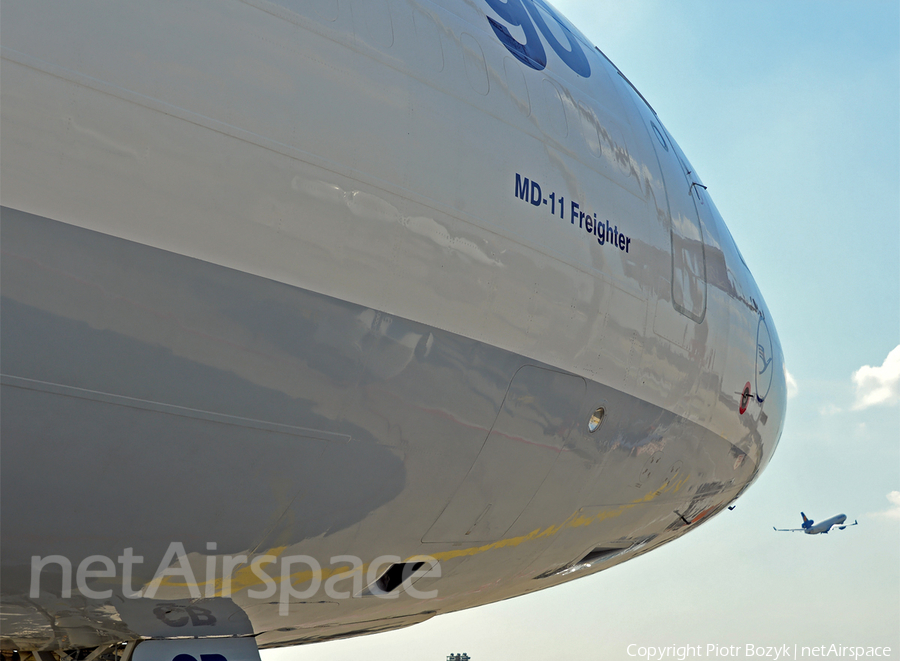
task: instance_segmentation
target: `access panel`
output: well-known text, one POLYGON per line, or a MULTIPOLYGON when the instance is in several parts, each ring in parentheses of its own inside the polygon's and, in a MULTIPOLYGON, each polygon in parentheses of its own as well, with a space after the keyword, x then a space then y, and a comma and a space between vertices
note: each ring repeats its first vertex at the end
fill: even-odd
POLYGON ((502 538, 527 506, 551 469, 576 422, 586 388, 583 378, 532 366, 524 366, 515 374, 494 424, 480 452, 468 474, 447 506, 423 538, 423 542, 490 542, 502 538))

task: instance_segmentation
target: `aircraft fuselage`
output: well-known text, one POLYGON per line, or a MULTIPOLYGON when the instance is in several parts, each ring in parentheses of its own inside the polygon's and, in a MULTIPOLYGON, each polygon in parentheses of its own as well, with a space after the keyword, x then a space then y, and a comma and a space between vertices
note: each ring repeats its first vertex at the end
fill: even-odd
POLYGON ((441 614, 531 592, 604 569, 673 540, 727 506, 750 485, 772 457, 786 411, 782 351, 766 304, 702 182, 656 115, 609 61, 549 8, 526 1, 528 48, 501 2, 294 2, 236 1, 185 5, 4 2, 2 28, 2 582, 4 649, 72 649, 146 637, 255 635, 260 648, 312 642, 405 626, 441 614), (400 589, 381 563, 414 573, 400 589))

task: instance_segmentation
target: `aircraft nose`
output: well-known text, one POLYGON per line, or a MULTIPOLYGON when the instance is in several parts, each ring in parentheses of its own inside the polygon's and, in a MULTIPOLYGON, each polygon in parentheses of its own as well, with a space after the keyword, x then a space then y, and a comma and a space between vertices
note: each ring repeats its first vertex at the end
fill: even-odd
POLYGON ((763 465, 767 464, 773 454, 781 435, 785 417, 787 401, 787 379, 783 353, 774 326, 765 313, 761 313, 758 322, 753 390, 757 404, 761 407, 758 422, 758 429, 763 446, 763 465))
POLYGON ((768 322, 765 315, 760 314, 757 330, 756 363, 755 386, 754 390, 758 403, 763 403, 769 395, 774 381, 773 375, 777 370, 774 360, 774 345, 768 322))

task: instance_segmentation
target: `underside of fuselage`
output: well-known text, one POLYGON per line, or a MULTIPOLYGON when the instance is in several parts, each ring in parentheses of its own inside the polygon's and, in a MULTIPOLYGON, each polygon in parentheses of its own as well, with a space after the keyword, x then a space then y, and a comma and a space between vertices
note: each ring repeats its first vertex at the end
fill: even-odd
MULTIPOLYGON (((3 353, 3 502, 24 504, 7 510, 3 518, 6 644, 19 648, 66 648, 189 631, 152 615, 162 603, 186 604, 231 616, 243 612, 244 631, 228 616, 224 633, 257 634, 261 646, 310 641, 405 624, 428 616, 543 588, 604 568, 673 539, 735 499, 757 470, 743 450, 685 419, 604 385, 452 333, 255 276, 5 208, 2 216, 3 341, 19 350, 3 353), (316 557, 327 568, 332 557, 430 556, 442 563, 441 577, 417 580, 417 590, 437 590, 434 599, 361 597, 334 600, 324 593, 291 602, 285 615, 277 598, 255 599, 246 593, 264 582, 246 571, 227 598, 220 596, 223 557, 301 554, 316 557), (74 573, 89 555, 114 559, 116 572, 92 587, 113 589, 108 599, 60 600, 65 577, 54 563, 42 571, 37 595, 29 562, 36 546, 71 560, 74 573), (204 597, 196 600, 182 580, 163 585, 155 599, 126 598, 120 561, 126 545, 144 560, 132 569, 135 589, 150 582, 173 541, 182 543, 204 597), (606 413, 593 434, 587 422, 600 405, 606 413)), ((206 621, 194 629, 208 636, 218 631, 206 621)))

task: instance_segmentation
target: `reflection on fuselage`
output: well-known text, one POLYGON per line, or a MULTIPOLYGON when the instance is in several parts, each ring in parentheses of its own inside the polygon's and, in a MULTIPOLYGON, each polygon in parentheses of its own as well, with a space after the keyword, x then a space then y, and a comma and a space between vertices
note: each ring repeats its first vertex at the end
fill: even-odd
POLYGON ((4 648, 85 649, 141 637, 254 635, 262 648, 323 640, 411 625, 431 616, 523 594, 608 568, 664 544, 723 509, 749 486, 772 456, 784 418, 783 356, 766 305, 703 184, 651 109, 607 59, 561 19, 553 24, 570 38, 562 56, 538 25, 525 50, 515 50, 506 4, 416 2, 366 6, 198 3, 189 7, 5 3, 2 50, 2 439, 4 648))

